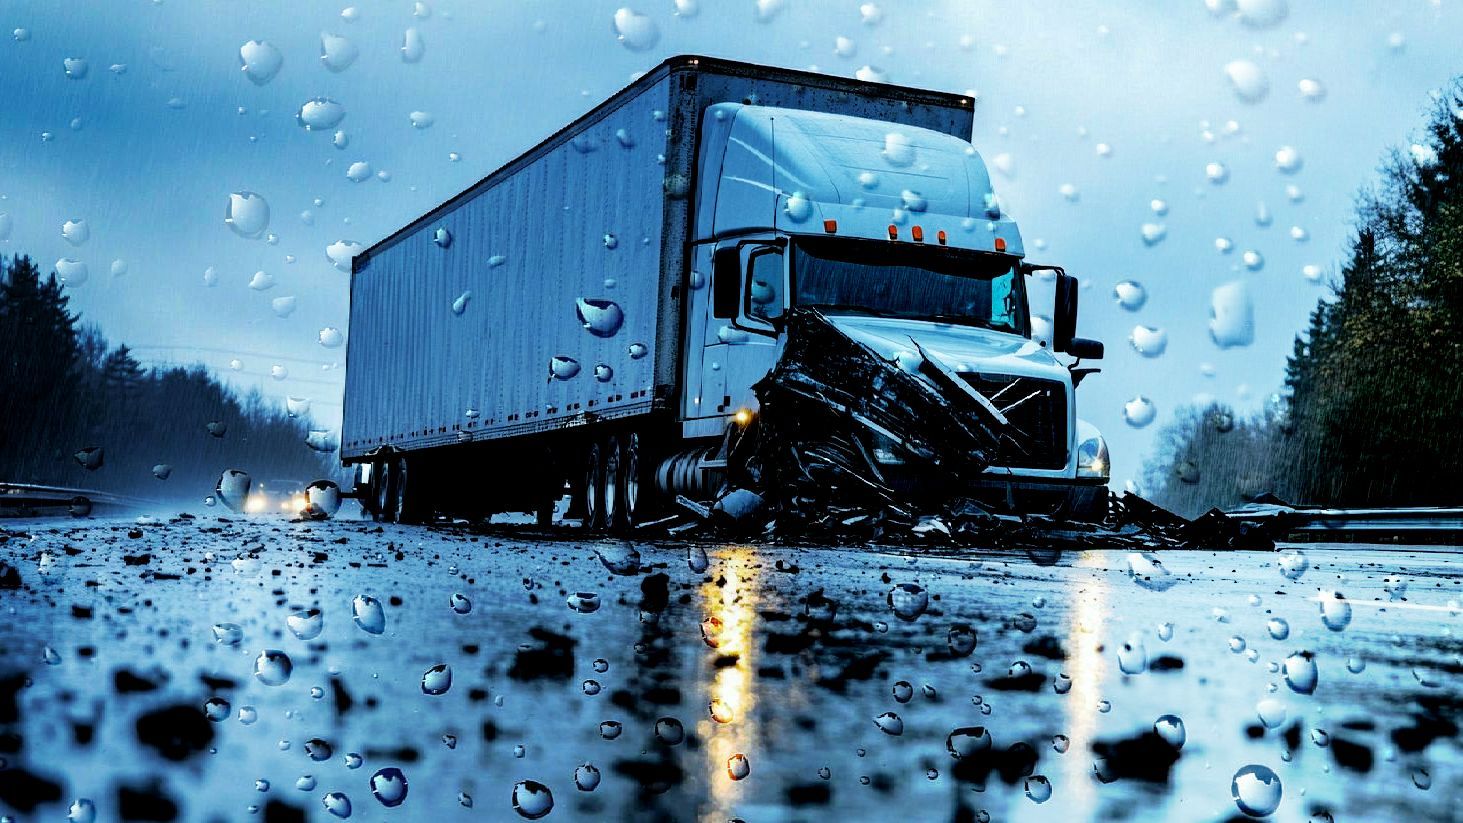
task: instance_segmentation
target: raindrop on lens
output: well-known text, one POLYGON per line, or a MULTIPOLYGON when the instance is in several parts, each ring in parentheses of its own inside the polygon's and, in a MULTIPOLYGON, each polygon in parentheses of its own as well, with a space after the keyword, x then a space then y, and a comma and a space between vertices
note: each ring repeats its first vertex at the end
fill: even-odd
POLYGON ((212 630, 215 641, 221 645, 236 646, 241 642, 243 635, 243 630, 238 624, 230 623, 221 623, 213 625, 212 630))
POLYGON ((575 769, 574 778, 577 789, 584 792, 593 792, 601 782, 601 772, 594 766, 586 762, 575 769))
POLYGON ((384 807, 398 807, 406 799, 408 792, 408 784, 405 774, 397 767, 386 767, 375 772, 370 779, 370 788, 373 795, 384 807))
POLYGON ((662 717, 655 722, 654 731, 656 738, 665 744, 673 746, 681 743, 685 736, 683 725, 680 721, 672 717, 662 717))
POLYGON ((328 742, 320 738, 312 738, 304 743, 304 750, 310 759, 317 762, 322 762, 330 759, 333 754, 333 748, 328 742))
POLYGON ((1147 296, 1145 288, 1138 282, 1131 280, 1126 280, 1119 283, 1114 287, 1113 296, 1118 305, 1127 311, 1138 311, 1146 302, 1147 296))
POLYGON ((1182 719, 1175 715, 1167 714, 1156 719, 1153 728, 1155 733, 1175 749, 1181 749, 1186 741, 1186 731, 1182 719))
POLYGON ((895 700, 900 703, 906 703, 913 697, 913 687, 909 682, 900 680, 893 684, 892 691, 892 695, 895 700))
POLYGON ((441 695, 447 692, 452 684, 452 668, 446 663, 432 666, 424 672, 421 682, 421 689, 424 694, 431 695, 441 695))
POLYGON ((1276 812, 1282 797, 1282 786, 1279 778, 1270 768, 1260 765, 1247 765, 1236 772, 1233 777, 1231 787, 1232 798, 1241 812, 1254 817, 1264 817, 1276 812))
POLYGON ((230 194, 224 221, 237 235, 252 239, 262 236, 269 224, 270 212, 268 202, 261 196, 251 191, 239 191, 230 194))
POLYGON ((570 596, 567 600, 567 605, 572 610, 584 614, 592 613, 598 610, 600 606, 600 600, 597 594, 589 592, 579 592, 570 596))
POLYGON ((254 664, 254 676, 261 682, 269 686, 279 686, 289 681, 294 666, 287 654, 280 650, 265 649, 257 657, 254 664))
POLYGON ((215 722, 221 722, 229 717, 231 710, 231 704, 225 698, 213 697, 204 702, 204 713, 208 720, 215 722))
POLYGON ((624 323, 624 312, 616 302, 602 299, 581 298, 576 301, 576 312, 581 326, 593 336, 603 338, 613 337, 624 323))
POLYGON ((1349 625, 1352 614, 1351 606, 1340 592, 1323 592, 1320 597, 1320 609, 1322 621, 1328 630, 1339 632, 1343 630, 1349 625))
POLYGON ((360 594, 355 597, 352 602, 353 620, 358 627, 368 633, 378 635, 384 633, 386 621, 383 606, 378 599, 368 595, 360 594))
POLYGON ((750 773, 750 762, 744 754, 738 753, 730 756, 727 761, 727 772, 729 777, 734 781, 739 781, 747 777, 750 773))
POLYGON ((617 721, 612 721, 608 720, 600 723, 599 728, 600 734, 603 739, 609 740, 613 740, 619 737, 623 730, 622 724, 617 721))
POLYGON ((316 639, 323 629, 323 615, 319 609, 312 608, 304 610, 297 611, 287 616, 286 620, 288 628, 298 638, 306 641, 316 639))
POLYGON ((1132 348, 1145 358, 1155 358, 1161 356, 1166 349, 1167 341, 1166 331, 1152 327, 1137 325, 1131 331, 1128 339, 1132 348))
POLYGON ((1138 395, 1124 404, 1123 416, 1126 423, 1135 428, 1143 428, 1153 422, 1157 412, 1156 407, 1151 400, 1144 396, 1138 395))
POLYGON ((1290 631, 1288 623, 1283 618, 1273 617, 1267 621, 1267 629, 1271 637, 1276 640, 1284 640, 1288 638, 1290 631))
POLYGON ((953 759, 962 759, 972 757, 991 748, 993 742, 985 727, 957 727, 946 736, 946 749, 953 759))
POLYGON ((472 609, 472 604, 470 599, 461 593, 453 593, 449 598, 449 607, 456 613, 460 615, 470 613, 472 609))
POLYGON ((1283 663, 1284 677, 1287 684, 1292 691, 1302 694, 1313 694, 1318 683, 1318 668, 1313 654, 1308 651, 1298 651, 1288 656, 1283 663))
POLYGON ((890 608, 896 616, 905 621, 913 621, 925 612, 928 604, 928 594, 920 585, 911 583, 900 583, 890 589, 886 597, 887 602, 890 608))
POLYGON ((341 818, 349 818, 352 812, 352 806, 350 800, 343 792, 329 792, 322 797, 322 805, 331 815, 341 818))
POLYGON ((1052 792, 1052 787, 1048 779, 1041 775, 1032 775, 1025 780, 1025 795, 1034 802, 1040 804, 1050 799, 1052 792))

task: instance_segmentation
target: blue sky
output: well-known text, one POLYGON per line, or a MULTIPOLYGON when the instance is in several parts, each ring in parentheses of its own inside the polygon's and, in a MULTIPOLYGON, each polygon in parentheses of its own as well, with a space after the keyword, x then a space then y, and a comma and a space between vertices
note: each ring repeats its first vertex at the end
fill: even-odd
POLYGON ((1301 274, 1307 264, 1331 274, 1344 251, 1356 191, 1371 180, 1385 151, 1416 138, 1435 91, 1462 70, 1463 12, 1450 0, 1351 1, 1199 0, 998 3, 975 0, 885 0, 866 12, 858 0, 648 0, 627 6, 652 21, 618 40, 613 19, 625 0, 425 0, 186 0, 11 0, 0 7, 0 80, 7 91, 0 131, 0 209, 10 220, 0 253, 29 252, 45 265, 66 257, 86 262, 90 277, 72 290, 73 305, 114 340, 135 344, 148 362, 203 362, 240 387, 310 398, 323 425, 338 426, 343 350, 318 345, 321 327, 347 329, 347 275, 333 268, 324 249, 338 239, 370 244, 530 146, 668 55, 693 52, 849 75, 870 66, 892 82, 977 94, 975 145, 991 165, 999 193, 1022 226, 1031 260, 1058 263, 1087 282, 1080 333, 1105 340, 1110 355, 1079 393, 1080 413, 1109 435, 1119 482, 1136 473, 1158 427, 1201 393, 1251 410, 1280 387, 1285 354, 1322 289, 1301 274), (1253 343, 1220 350, 1208 336, 1211 291, 1244 280, 1256 312, 1253 343), (270 204, 269 240, 239 237, 223 222, 231 191, 260 193, 270 204), (284 61, 271 81, 257 86, 240 70, 239 48, 252 39, 274 44, 284 61), (347 113, 336 127, 311 133, 296 122, 300 106, 318 96, 338 101, 347 113), (1226 65, 1251 61, 1265 77, 1268 94, 1247 102, 1226 76, 1226 65), (320 63, 321 33, 346 37, 360 56, 337 74, 320 63), (1147 359, 1128 347, 1128 332, 1139 323, 1167 331, 1167 351, 1147 359), (1123 423, 1123 404, 1140 393, 1157 404, 1156 422, 1139 431, 1123 423), (1129 278, 1146 286, 1147 305, 1128 313, 1111 300, 1112 286, 1129 278), (84 219, 90 236, 78 246, 63 238, 62 225, 84 219), (420 36, 420 60, 404 61, 401 47, 408 28, 420 36), (1301 161, 1290 173, 1277 169, 1277 152, 1288 146, 1301 161), (356 183, 346 173, 355 162, 369 163, 373 176, 356 183), (1216 185, 1205 174, 1211 162, 1225 165, 1227 181, 1216 185), (295 296, 294 313, 278 318, 272 301, 295 296), (274 277, 270 290, 248 288, 256 270, 274 277), (1145 245, 1142 226, 1163 225, 1163 240, 1145 245), (1251 271, 1241 260, 1246 249, 1260 252, 1264 267, 1251 271), (68 77, 66 58, 86 60, 85 77, 68 77), (1267 227, 1254 219, 1261 202, 1272 217, 1267 227), (336 128, 349 135, 345 149, 331 144, 336 128), (413 125, 413 111, 431 115, 428 128, 413 125), (276 363, 290 372, 282 382, 268 376, 276 363), (1215 250, 1219 236, 1233 241, 1230 254, 1215 250))

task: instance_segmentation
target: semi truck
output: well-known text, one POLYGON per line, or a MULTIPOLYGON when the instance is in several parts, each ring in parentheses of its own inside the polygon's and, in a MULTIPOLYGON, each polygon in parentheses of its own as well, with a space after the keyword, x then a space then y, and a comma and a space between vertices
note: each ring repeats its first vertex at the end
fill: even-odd
MULTIPOLYGON (((1074 391, 1103 344, 1076 336, 1077 281, 1058 267, 1029 264, 1017 225, 1003 209, 972 137, 975 101, 966 96, 690 55, 670 58, 525 153, 357 255, 353 260, 341 453, 365 510, 378 520, 412 522, 443 513, 466 518, 521 511, 546 524, 560 514, 596 530, 625 529, 657 517, 677 500, 712 500, 729 476, 728 434, 757 422, 757 384, 777 363, 788 311, 814 309, 850 341, 893 360, 917 351, 963 381, 1010 425, 984 471, 961 479, 964 490, 996 509, 1097 519, 1107 510, 1108 449, 1096 429, 1077 418, 1074 391), (1027 282, 1038 279, 1055 294, 1049 317, 1030 308, 1027 282)), ((874 434, 868 452, 885 463, 904 463, 900 443, 874 434)))

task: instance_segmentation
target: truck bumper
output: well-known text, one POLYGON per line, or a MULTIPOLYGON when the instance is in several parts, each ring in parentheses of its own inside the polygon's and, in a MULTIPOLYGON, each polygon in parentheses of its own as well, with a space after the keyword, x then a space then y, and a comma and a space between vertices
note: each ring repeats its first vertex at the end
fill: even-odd
POLYGON ((1101 521, 1106 516, 1109 493, 1106 480, 1099 478, 1054 478, 985 474, 960 484, 958 488, 934 488, 931 483, 903 466, 880 466, 882 470, 897 490, 925 499, 936 497, 947 499, 954 495, 968 496, 992 511, 998 513, 1051 515, 1068 519, 1093 522, 1101 521))

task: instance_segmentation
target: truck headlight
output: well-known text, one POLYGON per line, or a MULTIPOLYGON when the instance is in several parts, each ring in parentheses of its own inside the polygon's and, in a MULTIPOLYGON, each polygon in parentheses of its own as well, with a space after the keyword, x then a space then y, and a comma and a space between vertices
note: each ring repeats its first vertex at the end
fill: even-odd
POLYGON ((1105 440, 1099 435, 1083 440, 1079 445, 1077 451, 1077 477, 1109 479, 1110 475, 1109 453, 1105 440))

